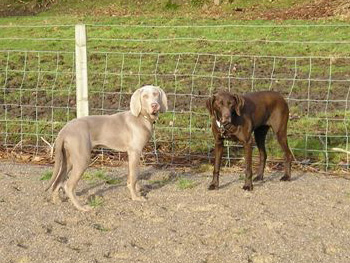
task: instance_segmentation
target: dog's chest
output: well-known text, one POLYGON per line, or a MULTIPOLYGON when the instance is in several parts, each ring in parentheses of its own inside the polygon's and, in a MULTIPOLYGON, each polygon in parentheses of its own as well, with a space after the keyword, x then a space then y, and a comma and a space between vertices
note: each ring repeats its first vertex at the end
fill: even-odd
POLYGON ((237 136, 237 127, 236 127, 232 125, 231 126, 226 128, 222 125, 221 126, 220 122, 216 121, 216 127, 221 137, 225 139, 238 140, 237 136))

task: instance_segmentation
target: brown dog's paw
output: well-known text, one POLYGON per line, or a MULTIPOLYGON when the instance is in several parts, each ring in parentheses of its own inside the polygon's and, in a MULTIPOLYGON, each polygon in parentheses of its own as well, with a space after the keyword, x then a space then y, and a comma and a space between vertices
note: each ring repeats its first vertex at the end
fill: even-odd
POLYGON ((284 181, 290 181, 291 179, 291 177, 287 175, 285 175, 279 180, 284 181))
POLYGON ((219 186, 215 184, 210 184, 208 188, 208 190, 215 190, 219 189, 219 186))
POLYGON ((246 185, 246 183, 243 187, 244 190, 248 191, 252 191, 253 189, 253 184, 250 184, 246 185))

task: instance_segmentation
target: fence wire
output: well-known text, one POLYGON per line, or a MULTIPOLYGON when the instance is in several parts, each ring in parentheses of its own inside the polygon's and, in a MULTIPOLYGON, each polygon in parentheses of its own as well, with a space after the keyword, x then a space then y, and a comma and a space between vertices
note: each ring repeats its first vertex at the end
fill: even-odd
MULTIPOLYGON (((290 146, 298 162, 302 164, 316 166, 326 170, 333 169, 350 170, 349 130, 350 58, 347 53, 342 51, 350 42, 341 38, 321 41, 304 39, 296 40, 271 38, 262 40, 245 38, 237 39, 212 38, 207 30, 243 30, 237 25, 210 26, 146 27, 153 30, 146 39, 139 31, 143 26, 88 25, 88 44, 89 96, 90 114, 111 114, 129 109, 129 101, 132 93, 139 87, 146 84, 160 85, 168 95, 169 111, 161 115, 155 127, 155 131, 150 143, 145 147, 143 160, 145 164, 191 165, 211 161, 213 144, 208 113, 204 103, 216 90, 225 89, 241 94, 252 91, 267 90, 279 91, 287 100, 290 108, 288 137, 290 146), (280 54, 270 54, 273 49, 267 48, 268 54, 264 55, 255 47, 246 55, 226 48, 231 42, 256 45, 261 40, 267 45, 285 45, 307 46, 311 44, 322 46, 309 54, 304 54, 305 49, 301 49, 302 54, 280 54), (107 29, 118 32, 126 27, 128 29, 136 27, 134 34, 120 37, 103 36, 107 29), (186 40, 193 44, 186 50, 176 52, 183 41, 177 41, 189 32, 195 32, 195 36, 188 36, 186 40), (172 39, 175 48, 157 46, 162 39, 172 39), (152 36, 158 29, 167 32, 172 29, 173 38, 167 38, 163 31, 159 31, 159 39, 152 36), (330 44, 338 47, 334 52, 323 52, 330 44), (120 46, 109 46, 108 41, 125 43, 120 46), (198 30, 205 30, 197 39, 198 30), (189 31, 176 33, 183 28, 189 31), (218 45, 222 47, 222 52, 218 52, 218 45), (135 39, 141 43, 134 46, 135 39)), ((1 109, 0 116, 1 144, 4 151, 23 156, 41 156, 49 151, 47 143, 53 143, 59 131, 66 122, 76 117, 74 52, 59 50, 50 51, 14 50, 4 48, 4 43, 19 37, 11 35, 0 38, 0 105, 1 109)), ((243 162, 242 147, 236 142, 226 142, 224 158, 227 166, 243 162)), ((283 156, 273 134, 269 133, 267 140, 268 160, 272 162, 282 162, 283 156)), ((96 152, 98 159, 125 161, 125 153, 115 153, 102 149, 96 152)), ((309 30, 329 27, 322 25, 267 26, 279 30, 294 30, 305 27, 309 30)), ((45 36, 28 37, 25 41, 36 39, 49 43, 58 36, 45 32, 45 36)), ((73 35, 66 32, 70 27, 64 27, 65 36, 61 40, 72 40, 73 35)), ((347 30, 343 25, 335 25, 329 29, 347 30)), ((248 30, 266 28, 247 24, 248 30)), ((25 31, 27 27, 20 28, 25 31)))

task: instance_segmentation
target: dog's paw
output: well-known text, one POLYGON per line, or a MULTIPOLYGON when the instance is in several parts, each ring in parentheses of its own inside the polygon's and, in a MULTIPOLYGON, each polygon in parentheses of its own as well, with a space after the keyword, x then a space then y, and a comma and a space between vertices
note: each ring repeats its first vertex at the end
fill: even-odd
POLYGON ((94 209, 92 208, 94 207, 92 207, 88 205, 80 205, 82 206, 77 206, 76 208, 81 211, 84 212, 88 212, 94 209))
POLYGON ((136 192, 139 193, 143 191, 143 188, 139 183, 138 181, 135 186, 136 192))
POLYGON ((263 181, 263 175, 258 175, 252 180, 256 182, 257 181, 263 181))
POLYGON ((208 190, 215 190, 219 189, 219 186, 216 184, 210 184, 208 188, 208 190))
POLYGON ((243 187, 244 190, 248 191, 252 191, 253 189, 253 184, 245 184, 243 187))
POLYGON ((143 196, 136 196, 131 199, 134 201, 144 202, 148 200, 143 196))
POLYGON ((287 175, 285 175, 279 180, 284 181, 290 181, 291 179, 291 177, 287 175))

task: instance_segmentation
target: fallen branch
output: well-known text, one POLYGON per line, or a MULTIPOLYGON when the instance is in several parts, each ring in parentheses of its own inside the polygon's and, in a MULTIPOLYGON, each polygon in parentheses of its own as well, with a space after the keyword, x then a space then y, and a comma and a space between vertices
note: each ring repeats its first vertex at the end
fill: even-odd
POLYGON ((18 142, 14 147, 11 152, 11 153, 15 153, 14 152, 19 145, 22 145, 23 141, 24 140, 22 140, 18 142))
POLYGON ((350 154, 350 151, 345 150, 340 148, 331 148, 332 151, 341 152, 345 153, 350 154))
POLYGON ((40 137, 42 141, 48 145, 50 149, 50 158, 52 159, 53 158, 54 144, 54 142, 52 145, 48 142, 42 137, 40 137))

